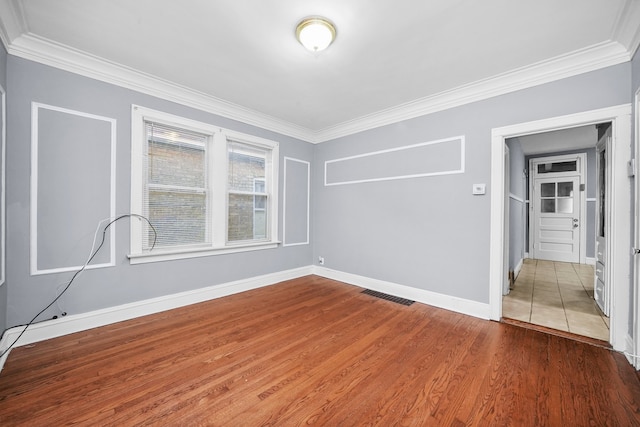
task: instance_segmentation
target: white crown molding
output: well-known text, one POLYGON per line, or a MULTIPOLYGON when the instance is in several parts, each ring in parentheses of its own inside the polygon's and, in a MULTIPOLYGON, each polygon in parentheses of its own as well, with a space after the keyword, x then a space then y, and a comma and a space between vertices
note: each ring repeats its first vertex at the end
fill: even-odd
POLYGON ((0 1, 0 39, 5 47, 7 52, 13 40, 27 31, 27 27, 21 3, 17 0, 0 1))
POLYGON ((113 84, 201 110, 258 127, 307 141, 313 137, 307 129, 273 117, 246 108, 169 81, 86 53, 31 34, 24 34, 14 39, 7 50, 9 54, 105 82, 113 84))
POLYGON ((640 2, 636 0, 627 0, 623 7, 620 9, 618 17, 614 26, 614 31, 612 35, 612 40, 615 40, 621 43, 626 49, 631 57, 635 54, 640 44, 640 27, 637 22, 640 22, 640 2))
POLYGON ((630 61, 633 51, 625 46, 637 46, 640 42, 640 32, 634 22, 636 14, 640 14, 640 8, 632 0, 619 20, 621 29, 614 35, 624 39, 622 43, 615 41, 608 41, 498 75, 367 115, 320 130, 312 130, 244 107, 128 67, 108 61, 28 33, 24 33, 12 39, 12 34, 24 26, 16 24, 10 25, 11 29, 7 29, 7 23, 13 20, 21 22, 14 7, 14 18, 2 18, 3 8, 0 8, 0 37, 10 39, 10 43, 4 42, 9 54, 154 96, 312 143, 320 143, 372 129, 535 86, 630 61))
POLYGON ((466 85, 371 114, 323 130, 315 134, 315 142, 323 142, 425 115, 535 86, 630 61, 632 56, 619 42, 606 42, 560 56, 466 85))

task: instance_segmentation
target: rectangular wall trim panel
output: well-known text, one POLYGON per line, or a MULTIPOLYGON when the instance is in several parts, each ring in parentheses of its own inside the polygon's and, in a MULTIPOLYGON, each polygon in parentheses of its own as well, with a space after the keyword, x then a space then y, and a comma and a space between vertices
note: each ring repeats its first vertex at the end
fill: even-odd
POLYGON ((369 182, 403 179, 463 173, 465 168, 465 136, 459 136, 454 137, 368 153, 332 160, 325 162, 325 186, 331 186, 369 182))
MULTIPOLYGON (((32 103, 31 182, 30 270, 32 275, 56 273, 76 270, 82 267, 102 238, 102 228, 98 229, 99 225, 106 226, 107 220, 115 215, 116 119, 34 102, 32 103)), ((97 268, 115 265, 115 224, 109 227, 103 247, 86 268, 97 268)))
POLYGON ((284 157, 284 190, 283 207, 283 246, 305 245, 309 244, 310 202, 310 162, 288 157, 284 157))

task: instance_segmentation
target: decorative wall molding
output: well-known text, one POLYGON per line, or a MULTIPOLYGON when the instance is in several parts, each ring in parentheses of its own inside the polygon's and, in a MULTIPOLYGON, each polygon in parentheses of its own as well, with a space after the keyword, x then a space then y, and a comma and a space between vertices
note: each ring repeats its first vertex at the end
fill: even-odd
MULTIPOLYGON (((55 106, 32 102, 31 131, 31 179, 30 188, 31 192, 30 199, 30 269, 32 275, 47 274, 79 270, 83 265, 61 266, 56 268, 38 269, 38 191, 39 163, 39 112, 43 109, 99 121, 107 122, 110 127, 110 149, 109 206, 109 211, 104 218, 111 218, 115 217, 116 192, 116 120, 111 118, 55 106)), ((110 254, 108 263, 87 265, 87 269, 97 268, 115 265, 115 233, 116 227, 112 226, 109 231, 109 240, 110 254)))
POLYGON ((287 246, 308 245, 310 241, 309 237, 310 233, 310 197, 311 187, 310 162, 290 157, 284 156, 284 170, 283 174, 284 178, 283 193, 283 239, 282 237, 283 246, 287 246), (287 187, 288 178, 287 171, 287 162, 297 162, 306 165, 307 171, 307 187, 306 208, 307 212, 306 219, 306 240, 299 242, 290 242, 287 238, 287 215, 286 217, 288 196, 287 187))
POLYGON ((326 161, 324 165, 324 186, 331 186, 403 179, 465 173, 465 135, 453 137, 377 151, 326 161), (414 170, 408 173, 407 162, 395 160, 392 156, 413 150, 436 150, 444 144, 459 143, 459 151, 454 158, 454 165, 447 165, 445 159, 438 153, 428 154, 422 153, 409 156, 409 158, 419 158, 423 159, 421 166, 427 168, 423 170, 414 170), (334 180, 329 179, 331 166, 341 163, 348 163, 350 162, 360 163, 359 167, 347 166, 342 167, 351 173, 360 171, 363 175, 358 179, 334 180), (375 163, 363 166, 362 161, 369 157, 377 157, 379 162, 386 157, 385 164, 398 165, 402 167, 402 174, 390 174, 386 171, 387 175, 375 176, 366 176, 381 169, 375 163), (430 170, 424 159, 437 159, 439 170, 430 170))
MULTIPOLYGON (((306 276, 312 274, 312 266, 299 268, 255 277, 160 297, 84 313, 70 315, 56 319, 38 323, 30 326, 14 346, 21 346, 65 335, 140 317, 210 300, 275 284, 284 281, 306 276)), ((7 349, 22 331, 24 327, 14 327, 7 331, 0 342, 0 353, 7 349)), ((0 361, 0 371, 9 354, 8 352, 0 361)))
POLYGON ((481 303, 474 301, 437 293, 394 283, 330 269, 318 266, 313 266, 313 274, 361 287, 408 299, 425 304, 471 316, 483 319, 489 319, 490 313, 489 304, 481 303))

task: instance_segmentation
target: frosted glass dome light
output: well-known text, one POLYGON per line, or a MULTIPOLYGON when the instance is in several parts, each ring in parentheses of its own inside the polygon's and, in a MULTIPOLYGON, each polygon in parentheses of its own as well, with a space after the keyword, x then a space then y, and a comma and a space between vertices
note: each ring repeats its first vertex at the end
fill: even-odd
POLYGON ((336 35, 336 31, 334 26, 331 22, 324 18, 318 17, 311 17, 301 21, 296 28, 296 36, 299 42, 308 50, 314 52, 318 52, 327 48, 335 39, 336 35))

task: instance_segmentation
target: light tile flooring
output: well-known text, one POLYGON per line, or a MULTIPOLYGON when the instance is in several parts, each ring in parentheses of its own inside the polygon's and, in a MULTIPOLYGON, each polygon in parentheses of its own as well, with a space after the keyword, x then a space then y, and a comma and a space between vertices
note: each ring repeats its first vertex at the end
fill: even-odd
POLYGON ((609 342, 609 320, 598 308, 593 298, 594 268, 590 265, 576 264, 529 259, 525 259, 522 269, 518 276, 510 293, 503 298, 503 317, 514 319, 546 327, 602 340, 609 342))

